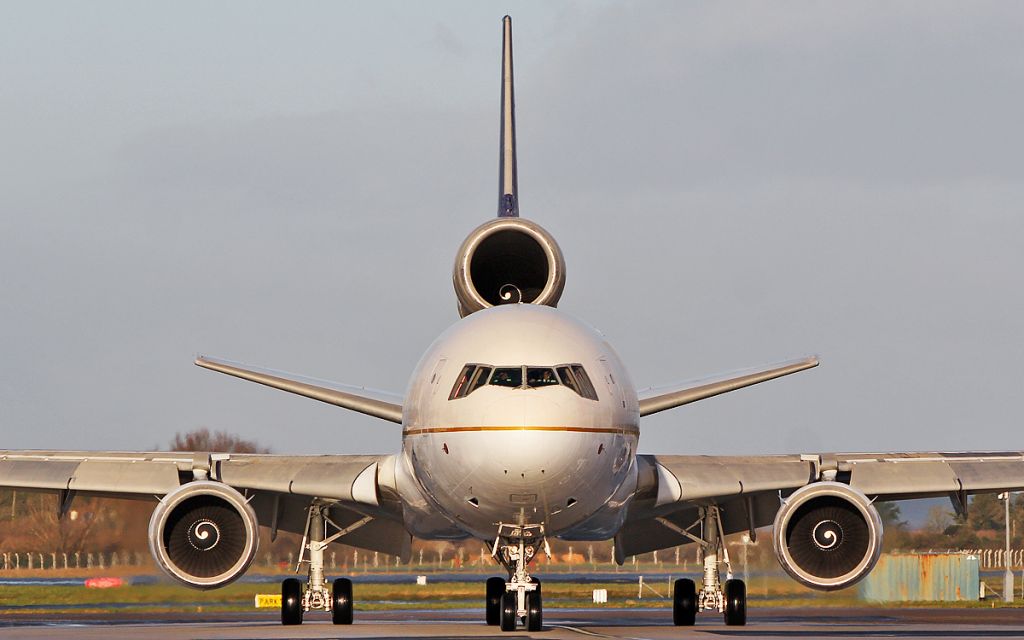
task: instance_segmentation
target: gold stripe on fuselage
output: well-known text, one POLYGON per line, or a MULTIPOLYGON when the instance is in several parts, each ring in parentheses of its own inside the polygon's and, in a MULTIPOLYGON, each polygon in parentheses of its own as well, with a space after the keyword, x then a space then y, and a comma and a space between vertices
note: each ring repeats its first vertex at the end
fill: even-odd
POLYGON ((626 435, 639 435, 639 429, 635 427, 616 427, 606 428, 562 426, 469 426, 465 427, 434 427, 406 429, 402 435, 418 435, 440 433, 476 432, 497 431, 531 431, 554 432, 603 433, 626 435))

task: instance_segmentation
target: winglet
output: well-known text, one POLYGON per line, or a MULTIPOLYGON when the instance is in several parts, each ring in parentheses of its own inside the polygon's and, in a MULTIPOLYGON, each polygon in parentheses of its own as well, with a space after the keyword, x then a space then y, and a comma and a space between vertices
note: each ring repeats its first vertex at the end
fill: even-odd
POLYGON ((513 73, 512 32, 511 17, 506 15, 503 19, 503 43, 501 85, 501 112, 499 162, 499 192, 498 217, 519 217, 515 131, 514 82, 513 73))

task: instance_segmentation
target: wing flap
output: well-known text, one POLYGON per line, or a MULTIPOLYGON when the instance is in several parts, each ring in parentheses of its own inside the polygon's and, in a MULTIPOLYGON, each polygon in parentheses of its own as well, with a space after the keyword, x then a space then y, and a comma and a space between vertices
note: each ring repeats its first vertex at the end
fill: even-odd
POLYGON ((155 462, 143 463, 85 460, 78 465, 67 487, 73 490, 103 493, 122 493, 126 487, 130 487, 133 494, 144 494, 163 495, 181 485, 177 465, 169 462, 155 462))
MULTIPOLYGON (((638 456, 643 464, 657 464, 669 473, 679 483, 678 500, 689 501, 785 489, 794 489, 810 482, 812 474, 812 465, 798 456, 638 456)), ((669 480, 660 472, 658 482, 669 480)), ((657 490, 661 495, 666 494, 660 485, 657 490)))
POLYGON ((41 461, 0 458, 0 486, 17 487, 29 489, 54 490, 62 490, 67 489, 79 462, 55 461, 48 463, 41 461))
POLYGON ((217 464, 218 478, 233 487, 319 497, 377 506, 380 500, 377 473, 378 466, 385 457, 353 455, 347 456, 269 456, 233 457, 217 464))
MULTIPOLYGON (((189 461, 149 457, 144 454, 103 452, 29 451, 0 451, 0 486, 42 490, 62 490, 69 489, 101 493, 152 494, 163 495, 179 485, 179 463, 183 465, 189 461)), ((156 455, 167 456, 172 454, 162 453, 156 455)))
POLYGON ((924 452, 892 454, 841 454, 834 456, 839 470, 850 472, 850 484, 869 496, 881 497, 942 495, 962 491, 970 493, 1019 490, 1024 487, 1024 455, 1017 452, 996 452, 956 453, 924 452))

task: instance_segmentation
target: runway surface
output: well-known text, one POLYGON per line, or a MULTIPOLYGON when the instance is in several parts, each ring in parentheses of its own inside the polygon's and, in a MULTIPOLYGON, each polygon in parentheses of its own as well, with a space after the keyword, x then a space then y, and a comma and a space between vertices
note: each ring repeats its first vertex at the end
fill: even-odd
POLYGON ((67 616, 60 620, 46 620, 36 616, 17 616, 0 619, 0 639, 76 638, 86 640, 137 639, 242 640, 320 638, 347 638, 365 640, 404 640, 410 638, 432 638, 440 640, 516 639, 533 638, 549 640, 658 640, 719 637, 764 638, 1008 638, 1024 637, 1024 609, 766 609, 752 611, 747 627, 725 627, 718 615, 702 616, 694 628, 672 627, 666 610, 621 609, 551 610, 546 613, 544 631, 505 633, 479 622, 480 611, 358 612, 354 626, 332 626, 324 615, 312 615, 299 627, 281 627, 275 615, 263 613, 120 616, 67 616))

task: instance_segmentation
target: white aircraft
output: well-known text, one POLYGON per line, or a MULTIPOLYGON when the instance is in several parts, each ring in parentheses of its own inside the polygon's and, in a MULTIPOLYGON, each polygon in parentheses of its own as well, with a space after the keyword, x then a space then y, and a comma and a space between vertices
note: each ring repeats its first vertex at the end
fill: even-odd
POLYGON ((158 497, 149 528, 149 544, 156 562, 168 575, 193 588, 210 589, 227 585, 248 570, 258 546, 261 522, 273 540, 280 529, 303 534, 300 556, 308 568, 308 580, 286 579, 282 585, 281 622, 298 625, 308 611, 328 611, 337 625, 353 622, 352 582, 346 578, 324 579, 324 549, 334 541, 409 559, 411 539, 485 539, 508 576, 486 580, 486 622, 506 630, 542 628, 542 588, 529 566, 550 537, 572 540, 612 539, 619 564, 630 556, 693 542, 703 550, 703 578, 699 589, 692 579, 674 582, 673 622, 692 626, 698 611, 718 611, 731 626, 746 622, 746 590, 742 580, 720 578, 721 566, 730 567, 723 536, 774 524, 773 544, 781 566, 798 582, 822 590, 845 588, 866 576, 879 557, 883 529, 873 501, 947 495, 962 514, 969 494, 1024 489, 1024 456, 1020 453, 808 453, 779 456, 638 455, 637 450, 641 417, 814 367, 813 357, 688 385, 637 391, 620 359, 601 333, 556 308, 565 283, 565 262, 555 239, 537 224, 518 217, 511 33, 511 19, 503 21, 499 215, 471 232, 455 256, 454 285, 461 318, 431 345, 412 374, 405 398, 205 357, 197 365, 403 425, 403 447, 398 454, 297 456, 151 452, 0 451, 0 486, 59 492, 59 513, 64 514, 77 494, 158 497))

